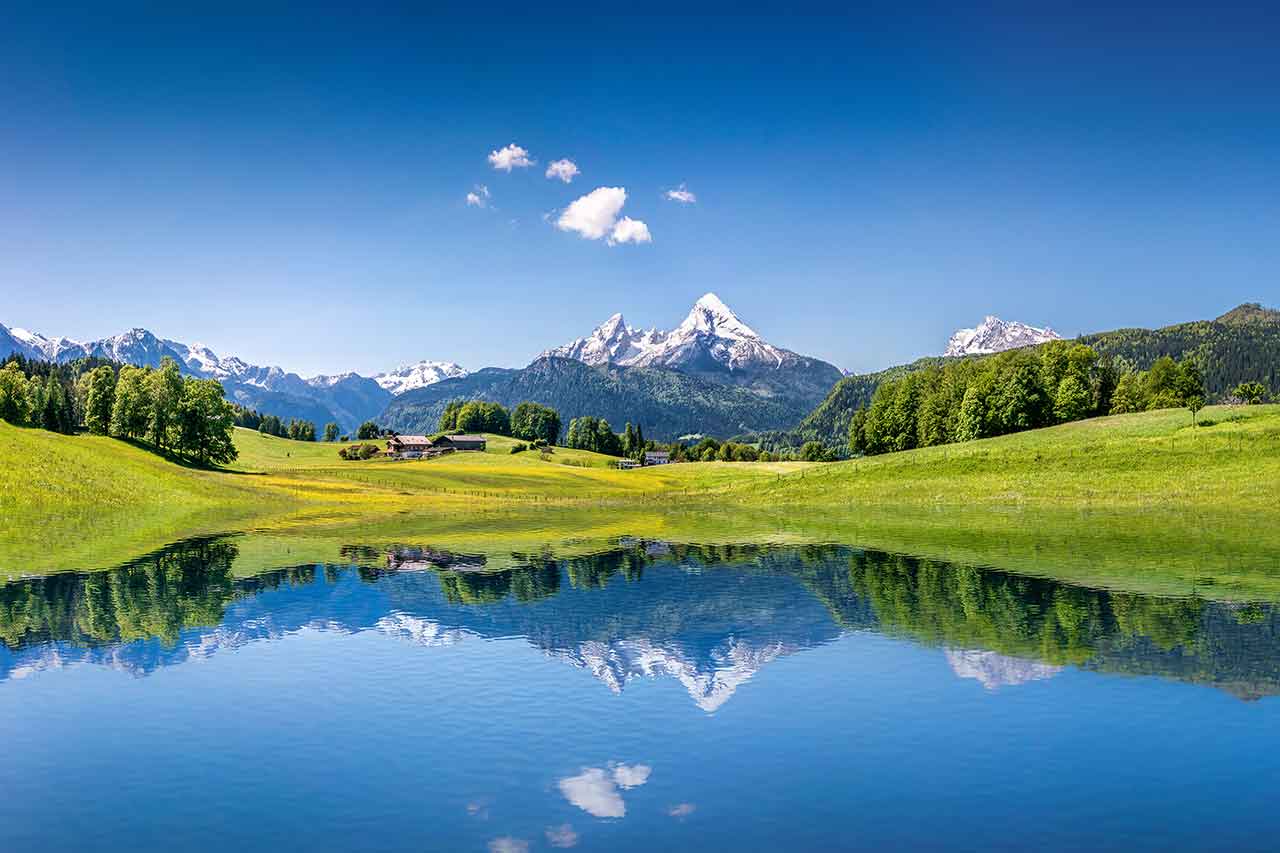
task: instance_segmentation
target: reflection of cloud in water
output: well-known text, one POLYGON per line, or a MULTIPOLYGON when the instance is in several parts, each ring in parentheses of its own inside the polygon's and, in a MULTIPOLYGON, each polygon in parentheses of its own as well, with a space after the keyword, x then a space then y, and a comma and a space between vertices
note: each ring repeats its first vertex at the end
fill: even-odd
POLYGON ((492 853, 528 853, 529 847, 528 841, 508 836, 492 839, 488 844, 488 850, 492 853))
POLYGON ((551 846, 559 848, 570 848, 577 845, 579 837, 570 824, 566 823, 556 827, 550 827, 546 829, 545 834, 548 842, 551 846))
POLYGON ((947 649, 944 654, 952 670, 958 677, 976 679, 989 691, 995 691, 1004 686, 1015 686, 1033 681, 1050 679, 1059 674, 1064 667, 1041 663, 1037 661, 1003 655, 994 651, 947 649))
POLYGON ((619 792, 619 787, 625 790, 641 786, 646 783, 651 773, 651 767, 644 765, 632 765, 619 764, 611 766, 611 770, 600 768, 585 768, 579 775, 562 779, 558 783, 561 792, 569 802, 596 817, 623 817, 626 813, 626 806, 619 792))
POLYGON ((696 805, 691 803, 680 803, 673 806, 668 809, 668 815, 674 818, 683 818, 693 813, 696 809, 696 805))
POLYGON ((625 790, 643 785, 648 779, 652 769, 646 765, 632 765, 618 764, 613 771, 613 778, 617 785, 625 790))

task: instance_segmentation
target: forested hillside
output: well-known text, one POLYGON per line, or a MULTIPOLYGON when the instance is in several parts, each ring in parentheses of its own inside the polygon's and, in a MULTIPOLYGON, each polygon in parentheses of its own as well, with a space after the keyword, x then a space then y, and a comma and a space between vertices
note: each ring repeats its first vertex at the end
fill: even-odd
POLYGON ((1210 400, 1222 399, 1236 384, 1248 381, 1260 381, 1273 393, 1280 391, 1280 311, 1266 309, 1255 303, 1242 305, 1213 321, 1195 321, 1154 330, 1140 329, 1124 329, 1081 336, 1080 342, 1093 347, 1102 356, 1110 355, 1123 359, 1139 370, 1146 370, 1159 358, 1166 356, 1179 360, 1189 357, 1198 360, 1210 400))
MULTIPOLYGON (((1180 362, 1189 357, 1199 362, 1209 402, 1222 400, 1239 382, 1260 381, 1272 394, 1280 392, 1280 312, 1248 302, 1211 321, 1196 321, 1155 329, 1124 329, 1084 335, 1078 341, 1094 348, 1100 356, 1112 356, 1124 367, 1147 371, 1158 358, 1168 356, 1180 362)), ((847 442, 853 412, 869 404, 878 385, 953 359, 929 357, 874 373, 849 376, 838 382, 826 399, 791 432, 762 436, 769 445, 797 446, 811 439, 842 446, 847 442)))
POLYGON ((795 407, 783 401, 767 398, 743 388, 713 382, 676 371, 654 368, 596 367, 565 358, 541 358, 523 370, 486 369, 463 378, 447 380, 406 393, 392 401, 381 417, 381 425, 402 432, 429 432, 435 429, 446 404, 453 399, 484 399, 510 407, 528 400, 558 410, 565 425, 575 417, 592 416, 606 419, 616 428, 627 422, 640 424, 649 438, 665 441, 687 434, 701 433, 724 436, 756 430, 785 429, 795 422, 795 407))

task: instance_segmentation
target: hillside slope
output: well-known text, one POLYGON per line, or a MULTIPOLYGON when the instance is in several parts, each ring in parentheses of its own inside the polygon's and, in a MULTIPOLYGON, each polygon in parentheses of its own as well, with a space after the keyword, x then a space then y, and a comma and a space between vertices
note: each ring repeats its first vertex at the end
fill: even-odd
POLYGON ((249 530, 248 542, 270 540, 284 559, 297 561, 303 543, 314 539, 333 551, 350 544, 411 543, 461 549, 499 539, 532 553, 543 543, 580 542, 585 536, 707 543, 838 542, 1098 582, 1183 589, 1212 580, 1218 593, 1280 592, 1273 570, 1280 556, 1280 527, 1273 486, 1280 477, 1280 406, 1212 407, 1193 428, 1186 413, 1171 410, 1102 418, 996 438, 825 465, 802 463, 696 463, 619 472, 604 457, 557 448, 552 455, 508 453, 509 439, 493 438, 489 453, 461 453, 429 461, 340 461, 333 444, 293 442, 238 429, 234 437, 242 455, 230 472, 186 469, 121 441, 0 426, 0 576, 114 565, 182 538, 249 530))
POLYGON ((522 370, 489 369, 405 393, 391 402, 381 417, 380 424, 401 432, 433 432, 449 399, 483 399, 511 406, 527 400, 558 409, 565 427, 572 418, 587 415, 603 417, 619 430, 628 421, 641 424, 647 437, 668 441, 684 434, 701 433, 725 436, 751 430, 788 428, 802 409, 793 401, 772 399, 746 388, 716 382, 673 370, 637 367, 593 366, 571 359, 544 356, 522 370))
MULTIPOLYGON (((1122 329, 1080 336, 1079 341, 1095 348, 1101 354, 1119 358, 1136 369, 1145 370, 1159 357, 1168 356, 1178 360, 1191 356, 1200 361, 1210 401, 1221 399, 1239 382, 1258 381, 1280 394, 1280 312, 1249 302, 1211 321, 1196 321, 1155 329, 1122 329)), ((868 405, 877 387, 884 381, 897 379, 911 372, 944 363, 943 357, 927 357, 905 365, 894 366, 878 372, 848 376, 838 382, 823 401, 791 431, 782 443, 798 444, 811 439, 841 445, 847 442, 850 421, 857 408, 868 405)))

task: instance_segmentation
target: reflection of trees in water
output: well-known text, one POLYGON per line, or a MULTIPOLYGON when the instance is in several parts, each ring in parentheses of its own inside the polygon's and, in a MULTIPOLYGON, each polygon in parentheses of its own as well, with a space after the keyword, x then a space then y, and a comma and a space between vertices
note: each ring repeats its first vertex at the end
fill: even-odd
POLYGON ((205 539, 188 541, 156 552, 115 570, 88 574, 65 574, 16 582, 0 587, 0 638, 11 648, 52 639, 99 643, 156 637, 173 644, 182 628, 219 624, 226 603, 234 597, 230 568, 238 550, 231 542, 205 539))
POLYGON ((503 600, 510 596, 521 602, 529 602, 555 595, 560 590, 560 572, 557 562, 548 560, 534 565, 507 571, 492 573, 465 572, 441 572, 439 576, 441 589, 450 604, 479 604, 492 603, 503 600))
POLYGON ((855 592, 871 604, 881 630, 930 644, 962 648, 979 648, 1056 664, 1072 664, 1105 671, 1159 675, 1191 681, 1213 683, 1244 697, 1280 693, 1280 622, 1274 607, 1255 604, 1238 606, 1207 602, 1198 598, 1157 597, 1082 588, 1051 581, 879 552, 864 552, 850 559, 849 573, 855 592))
POLYGON ((69 573, 19 581, 0 586, 0 640, 12 649, 49 641, 68 641, 87 645, 155 638, 170 646, 177 642, 182 629, 215 626, 223 621, 226 606, 238 598, 287 585, 307 585, 316 581, 316 566, 291 567, 237 580, 230 571, 238 552, 234 542, 224 539, 193 539, 172 545, 113 570, 82 574, 69 573))
MULTIPOLYGON (((843 629, 872 628, 931 644, 1113 671, 1157 674, 1214 683, 1245 697, 1280 692, 1280 619, 1271 605, 1224 605, 1193 598, 1158 597, 1100 591, 990 570, 839 546, 708 546, 625 540, 621 548, 559 560, 549 552, 512 555, 519 568, 499 572, 462 570, 479 562, 473 557, 428 549, 407 549, 392 561, 384 553, 352 546, 343 553, 363 563, 357 570, 361 581, 377 585, 391 573, 425 563, 438 580, 444 602, 453 605, 521 604, 555 598, 569 588, 589 593, 590 608, 579 602, 559 609, 555 626, 537 624, 548 617, 530 613, 520 623, 530 637, 554 631, 557 643, 612 640, 624 624, 631 636, 658 635, 686 617, 730 633, 741 630, 754 603, 746 592, 720 584, 665 590, 673 574, 645 584, 646 567, 659 563, 693 574, 731 568, 732 572, 784 576, 800 581, 843 629), (617 584, 639 584, 640 596, 594 595, 617 584), (370 566, 376 553, 392 569, 370 566)), ((336 584, 348 569, 338 566, 296 566, 237 580, 230 571, 238 550, 230 539, 202 539, 180 543, 111 571, 23 580, 0 586, 0 639, 11 649, 52 641, 99 644, 154 638, 172 646, 184 629, 219 625, 230 602, 281 586, 314 584, 321 572, 327 583, 336 584)))
POLYGON ((1194 648, 1201 633, 1206 602, 1193 598, 1158 598, 1087 589, 1045 580, 879 552, 863 552, 851 558, 849 573, 856 594, 870 601, 882 630, 906 634, 923 642, 961 647, 978 647, 1012 655, 1033 657, 1055 664, 1080 664, 1139 635, 1160 649, 1194 648))

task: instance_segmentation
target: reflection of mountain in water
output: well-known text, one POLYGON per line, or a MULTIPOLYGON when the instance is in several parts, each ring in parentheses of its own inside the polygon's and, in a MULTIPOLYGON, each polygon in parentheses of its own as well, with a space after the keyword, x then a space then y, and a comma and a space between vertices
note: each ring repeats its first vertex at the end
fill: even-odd
POLYGON ((1215 685, 1245 699, 1280 693, 1280 618, 1272 608, 1102 592, 998 572, 847 548, 694 547, 629 541, 614 551, 579 558, 515 555, 522 569, 484 573, 484 558, 421 548, 381 555, 354 547, 349 558, 384 567, 300 567, 235 579, 230 570, 237 553, 232 539, 185 542, 113 571, 25 580, 0 587, 0 681, 75 663, 95 663, 141 676, 166 666, 307 628, 343 632, 374 630, 423 646, 449 645, 471 637, 522 637, 551 657, 581 667, 618 693, 637 678, 666 677, 678 680, 701 709, 715 711, 761 668, 776 659, 829 641, 848 629, 872 629, 943 648, 954 672, 992 689, 1050 678, 1068 664, 1100 671, 1156 675, 1215 685))
POLYGON ((1005 686, 1014 686, 1034 681, 1052 678, 1062 671, 1062 666, 1041 663, 1037 661, 1013 657, 990 651, 977 649, 947 649, 945 655, 952 670, 958 677, 976 679, 987 689, 994 691, 1005 686))

